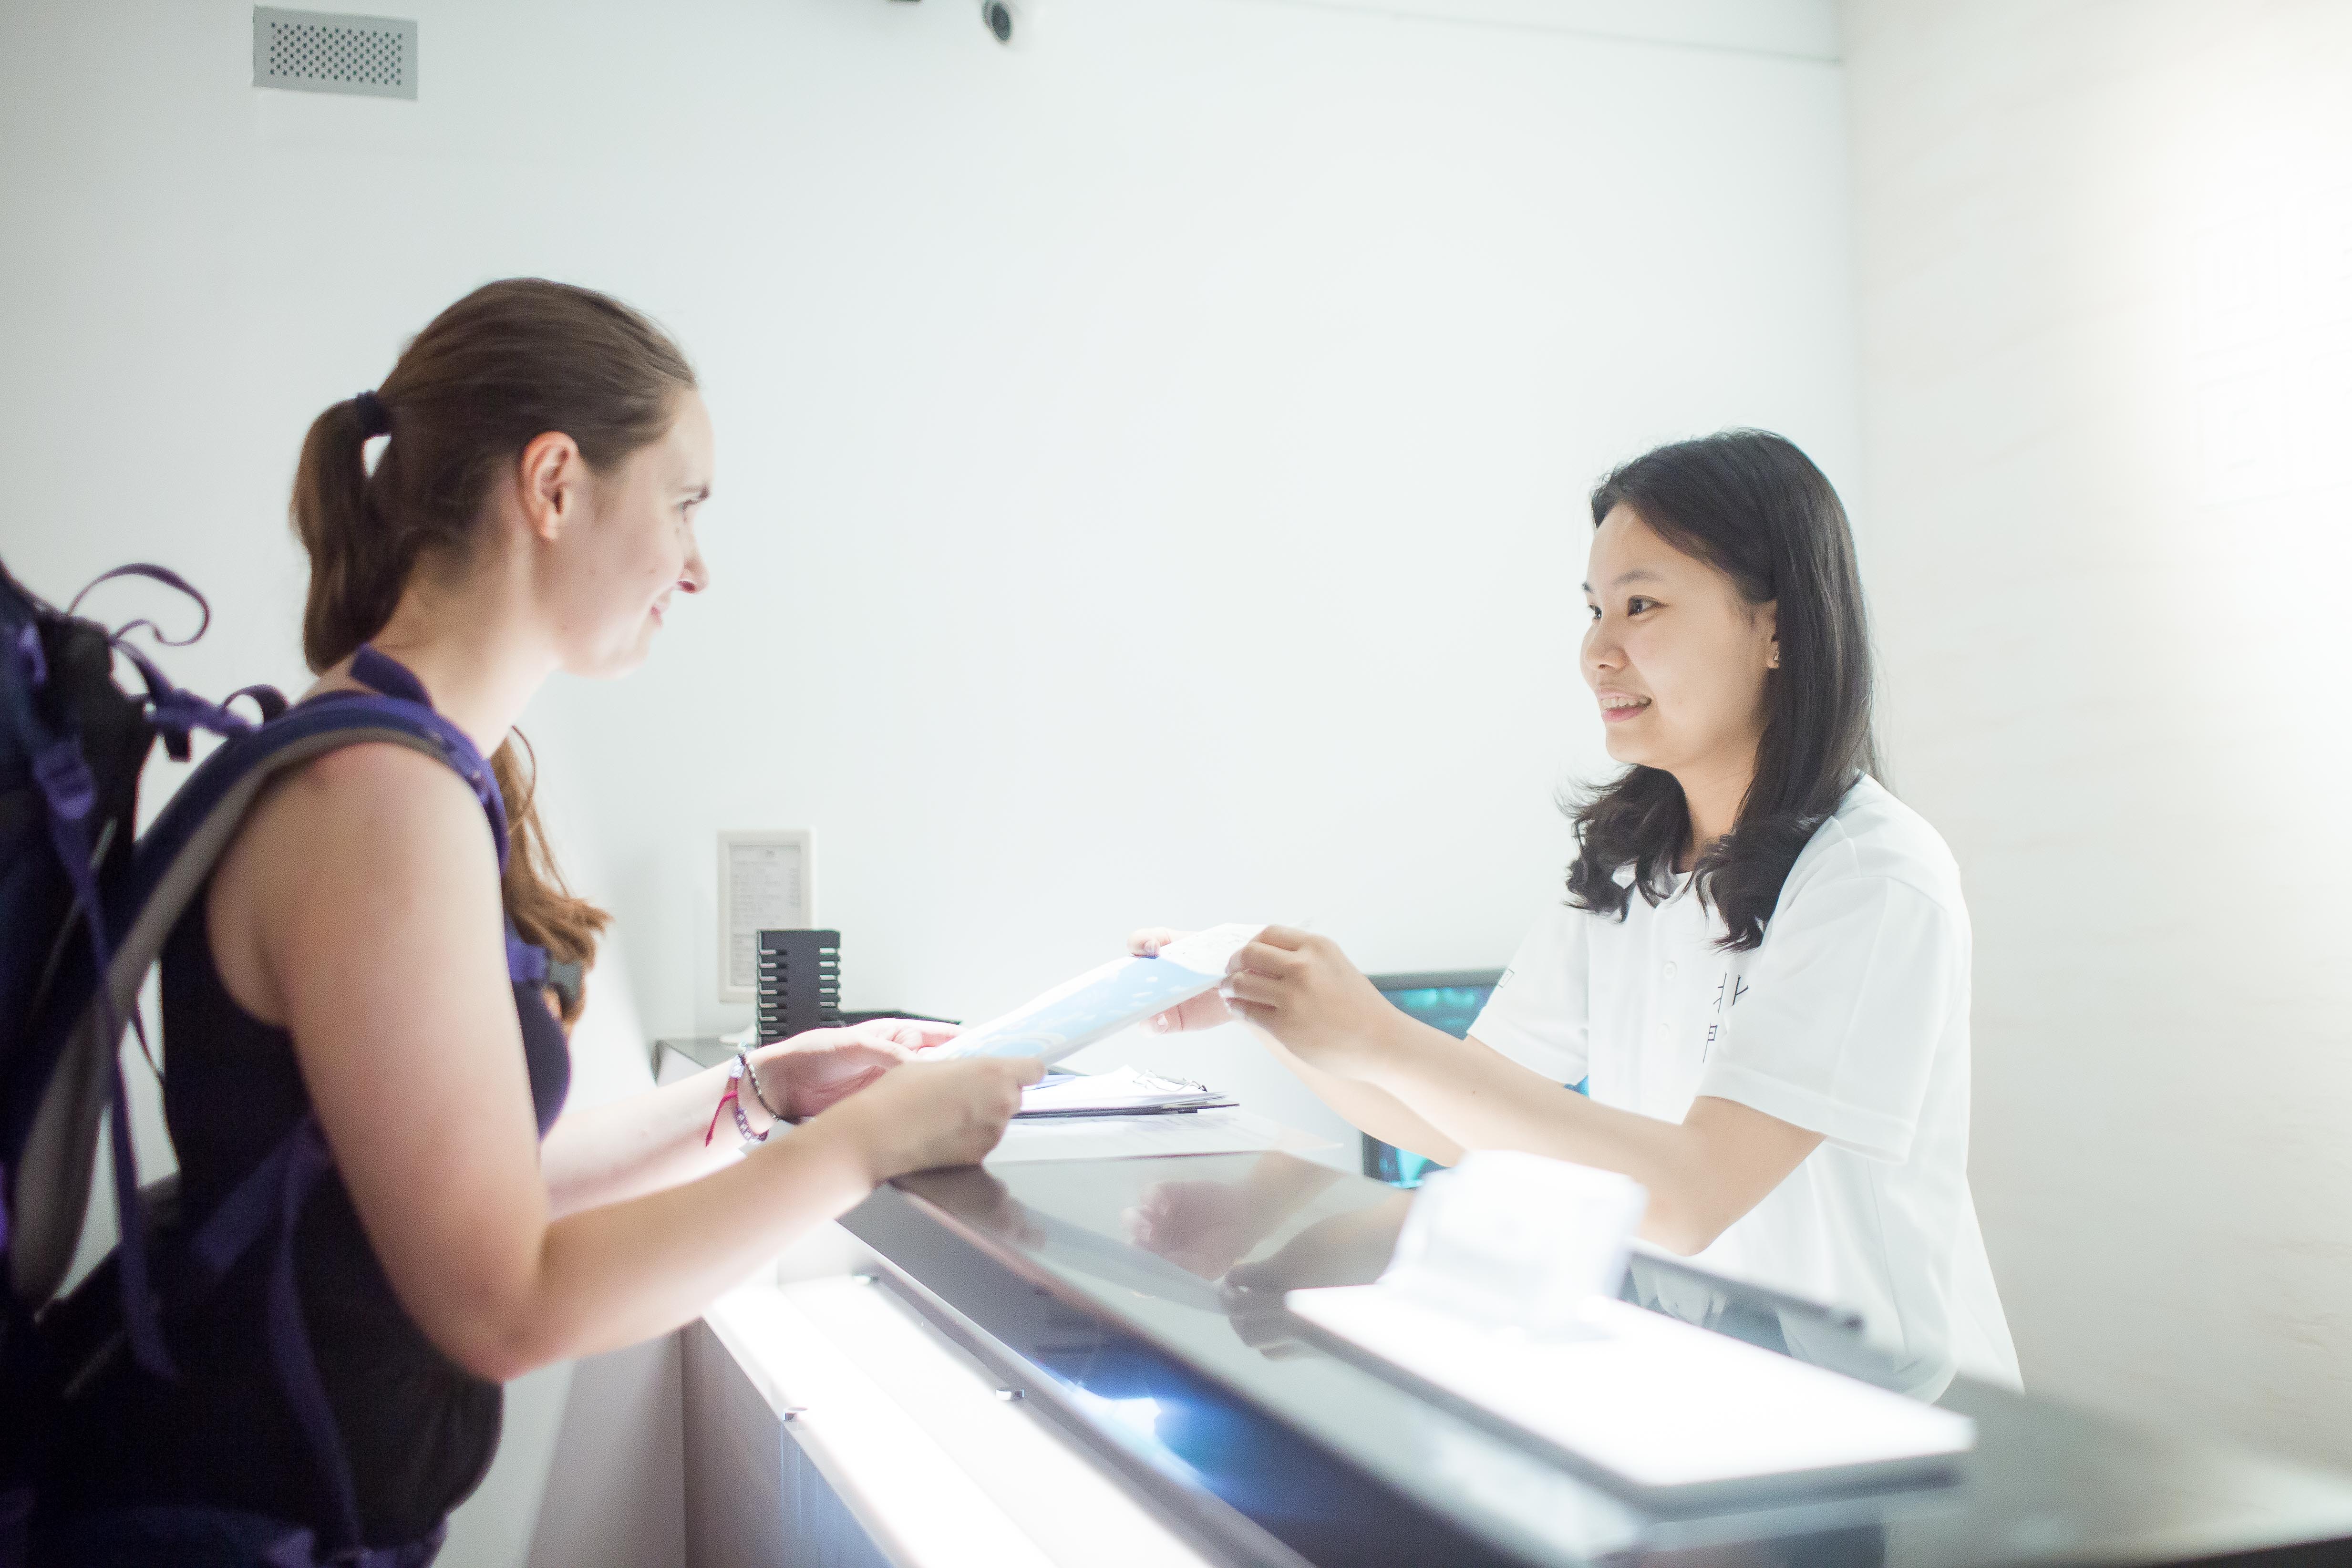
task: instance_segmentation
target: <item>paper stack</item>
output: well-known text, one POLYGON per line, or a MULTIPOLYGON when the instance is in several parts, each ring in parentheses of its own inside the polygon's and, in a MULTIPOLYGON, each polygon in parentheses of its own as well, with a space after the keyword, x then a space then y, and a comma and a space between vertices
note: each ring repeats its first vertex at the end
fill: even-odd
POLYGON ((1236 1102, 1196 1082, 1154 1073, 1129 1066, 1100 1075, 1056 1075, 1024 1089, 1017 1117, 1027 1119, 1170 1114, 1232 1105, 1236 1102))

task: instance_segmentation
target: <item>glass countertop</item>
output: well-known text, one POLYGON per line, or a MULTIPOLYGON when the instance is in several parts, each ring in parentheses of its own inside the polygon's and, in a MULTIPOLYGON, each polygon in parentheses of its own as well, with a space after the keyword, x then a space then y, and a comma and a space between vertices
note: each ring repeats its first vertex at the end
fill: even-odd
MULTIPOLYGON (((1979 1447, 1947 1478, 1887 1489, 1785 1487, 1733 1504, 1659 1506, 1576 1471, 1506 1427, 1427 1398, 1333 1347, 1280 1305, 1288 1289, 1370 1282, 1386 1265, 1412 1194, 1280 1153, 1027 1163, 925 1173, 884 1190, 845 1221, 926 1299, 1015 1360, 1042 1402, 1181 1512, 1191 1499, 1215 1519, 1237 1514, 1282 1544, 1265 1561, 1357 1563, 1822 1563, 1951 1565, 2073 1560, 2150 1563, 2352 1538, 2352 1482, 2227 1448, 2168 1439, 1960 1378, 1937 1401, 1978 1421, 1979 1447)), ((1646 1307, 1903 1392, 1920 1376, 1874 1348, 1851 1318, 1657 1258, 1636 1255, 1625 1294, 1646 1307)))

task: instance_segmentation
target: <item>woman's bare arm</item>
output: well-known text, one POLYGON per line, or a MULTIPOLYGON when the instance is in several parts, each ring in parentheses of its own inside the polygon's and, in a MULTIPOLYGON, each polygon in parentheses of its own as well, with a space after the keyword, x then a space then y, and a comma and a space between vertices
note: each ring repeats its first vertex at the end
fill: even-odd
MULTIPOLYGON (((359 1215, 403 1305, 443 1352, 481 1376, 505 1380, 540 1364, 632 1342, 683 1323, 804 1230, 851 1207, 880 1179, 910 1168, 974 1160, 992 1144, 1036 1064, 976 1061, 908 1067, 735 1163, 652 1194, 557 1216, 540 1167, 540 1144, 504 957, 498 879, 478 804, 441 763, 398 747, 357 746, 320 758, 262 804, 232 849, 215 889, 215 938, 225 980, 247 1009, 290 1028, 305 1083, 359 1215)), ((684 1117, 688 1098, 660 1096, 663 1116, 684 1117)))
POLYGON ((1329 939, 1273 926, 1236 956, 1224 987, 1225 1005, 1324 1075, 1381 1091, 1458 1149, 1516 1149, 1620 1172, 1643 1184, 1651 1197, 1642 1234, 1660 1245, 1685 1254, 1698 1252, 1772 1191, 1822 1142, 1822 1136, 1731 1100, 1700 1096, 1679 1123, 1600 1104, 1512 1061, 1475 1038, 1458 1039, 1399 1012, 1372 987, 1329 939))
POLYGON ((1700 1096, 1679 1123, 1598 1103, 1512 1061, 1475 1038, 1460 1040, 1400 1015, 1398 1021, 1414 1032, 1408 1043, 1387 1057, 1379 1079, 1388 1091, 1420 1107, 1431 1122, 1461 1147, 1519 1150, 1626 1173, 1648 1189, 1650 1202, 1640 1231, 1645 1238, 1685 1256, 1701 1251, 1783 1181, 1822 1142, 1822 1136, 1728 1100, 1700 1096))
MULTIPOLYGON (((1301 1059, 1267 1031, 1228 1006, 1220 994, 1211 991, 1155 1016, 1150 1024, 1157 1032, 1184 1032, 1240 1022, 1272 1056, 1351 1124, 1382 1141, 1450 1165, 1458 1160, 1462 1148, 1391 1095, 1373 1085, 1327 1072, 1301 1059)), ((1181 934, 1171 928, 1143 928, 1129 935, 1129 951, 1140 956, 1153 956, 1181 934)))
MULTIPOLYGON (((1196 998, 1154 1020, 1161 1029, 1194 1029, 1238 1019, 1288 1068, 1352 1124, 1378 1138, 1451 1165, 1475 1148, 1515 1149, 1621 1172, 1642 1183, 1651 1194, 1642 1235, 1684 1255, 1700 1251, 1777 1186, 1822 1142, 1822 1136, 1731 1100, 1701 1096, 1679 1124, 1604 1106, 1515 1063, 1475 1038, 1455 1039, 1390 1005, 1328 939, 1271 926, 1236 957, 1223 990, 1196 998)), ((1129 939, 1138 952, 1156 952, 1176 933, 1150 927, 1129 939)))
MULTIPOLYGON (((731 1116, 717 1117, 723 1136, 713 1136, 714 1115, 730 1082, 730 1067, 722 1064, 675 1083, 562 1117, 541 1145, 541 1166, 557 1215, 676 1185, 729 1164, 738 1141, 731 1116)), ((754 1134, 765 1132, 774 1121, 769 1107, 795 1121, 810 1117, 960 1031, 933 1020, 874 1019, 853 1026, 820 1028, 745 1051, 760 1087, 741 1098, 754 1134)))
MULTIPOLYGON (((719 1067, 600 1106, 564 1113, 541 1145, 541 1164, 552 1214, 558 1217, 659 1191, 707 1175, 733 1163, 740 1141, 730 1119, 706 1146, 703 1140, 724 1091, 726 1069, 719 1067)), ((768 1119, 754 1110, 761 1126, 768 1119)))
POLYGON ((1246 1028, 1277 1060, 1355 1127, 1385 1142, 1450 1166, 1459 1162, 1465 1147, 1387 1089, 1369 1082, 1340 1077, 1312 1066, 1284 1047, 1279 1039, 1257 1025, 1242 1019, 1246 1028))

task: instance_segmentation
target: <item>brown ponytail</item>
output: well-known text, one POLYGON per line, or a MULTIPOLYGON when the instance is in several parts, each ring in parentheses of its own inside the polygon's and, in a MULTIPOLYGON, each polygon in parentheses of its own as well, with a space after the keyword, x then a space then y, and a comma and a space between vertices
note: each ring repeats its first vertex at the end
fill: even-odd
MULTIPOLYGON (((679 393, 696 384, 686 357, 658 328, 623 304, 593 290, 524 278, 488 284, 446 309, 410 343, 375 395, 390 437, 372 474, 363 463, 367 429, 360 398, 334 405, 316 418, 303 444, 291 503, 293 527, 312 562, 303 626, 305 658, 315 672, 341 662, 386 626, 419 563, 460 569, 471 554, 492 483, 533 438, 551 430, 571 435, 592 468, 606 469, 666 433, 679 393)), ((502 889, 506 910, 523 939, 547 949, 552 961, 589 966, 609 914, 570 892, 554 861, 535 805, 536 764, 519 730, 490 758, 506 803, 511 851, 502 889)), ((567 1025, 578 1016, 578 996, 563 1011, 567 1025)))

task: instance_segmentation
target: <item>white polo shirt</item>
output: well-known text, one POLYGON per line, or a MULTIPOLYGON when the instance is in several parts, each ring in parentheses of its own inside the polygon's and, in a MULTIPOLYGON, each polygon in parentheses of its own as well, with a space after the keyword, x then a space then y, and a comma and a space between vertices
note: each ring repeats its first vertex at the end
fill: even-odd
POLYGON ((1693 1260, 1703 1267, 1792 1294, 1859 1310, 1870 1337, 1903 1362, 1908 1389, 1928 1398, 1940 1394, 1955 1370, 2017 1387, 2020 1374, 1968 1185, 1971 934, 1956 865, 1940 837, 1924 819, 1865 776, 1814 835, 1793 865, 1759 947, 1741 953, 1719 950, 1724 925, 1679 877, 1673 896, 1654 907, 1637 890, 1623 919, 1558 906, 1538 921, 1470 1033, 1477 1040, 1564 1085, 1587 1078, 1593 1100, 1679 1124, 1698 1095, 1728 1099, 1824 1136, 1824 1142, 1784 1182, 1693 1260))

